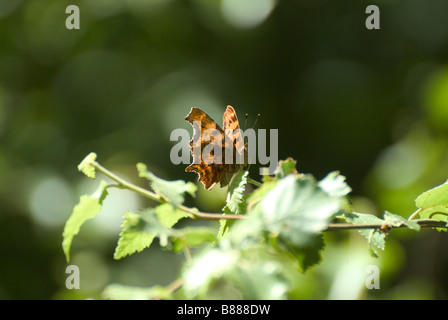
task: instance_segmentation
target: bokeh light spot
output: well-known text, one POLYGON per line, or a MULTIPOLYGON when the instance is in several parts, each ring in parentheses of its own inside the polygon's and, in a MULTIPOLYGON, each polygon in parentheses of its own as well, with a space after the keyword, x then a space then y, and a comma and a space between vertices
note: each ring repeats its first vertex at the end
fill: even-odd
POLYGON ((242 1, 238 0, 223 0, 221 8, 224 18, 232 25, 239 28, 252 28, 257 26, 263 22, 269 15, 272 11, 275 6, 275 0, 246 0, 242 1))
POLYGON ((63 225, 68 218, 72 208, 73 204, 72 190, 69 184, 63 179, 57 176, 50 176, 41 180, 32 191, 29 200, 29 205, 32 218, 39 224, 46 227, 57 227, 63 225))

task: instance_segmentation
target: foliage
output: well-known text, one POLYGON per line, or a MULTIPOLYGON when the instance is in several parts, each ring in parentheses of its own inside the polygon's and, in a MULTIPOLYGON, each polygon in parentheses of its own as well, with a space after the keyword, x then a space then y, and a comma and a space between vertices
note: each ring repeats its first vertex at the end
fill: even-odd
POLYGON ((81 196, 80 201, 74 208, 72 213, 70 217, 65 226, 63 234, 63 239, 64 239, 62 244, 65 255, 68 263, 70 259, 70 250, 71 244, 75 235, 79 232, 80 228, 86 221, 95 217, 101 210, 103 201, 107 195, 106 186, 107 188, 107 183, 103 181, 100 184, 100 185, 95 193, 91 195, 85 195, 81 196))
POLYGON ((443 184, 439 186, 425 192, 419 196, 416 200, 416 205, 420 210, 419 215, 423 218, 431 218, 436 216, 438 219, 443 221, 448 222, 448 181, 443 184))
MULTIPOLYGON (((321 253, 325 246, 323 232, 334 230, 357 229, 367 239, 372 255, 378 255, 377 249, 384 250, 388 232, 395 228, 407 228, 418 232, 423 227, 437 227, 445 230, 448 204, 446 183, 422 194, 416 199, 417 211, 408 219, 386 211, 382 219, 370 214, 352 212, 349 196, 351 189, 340 172, 332 172, 320 181, 310 174, 298 173, 295 161, 290 158, 280 161, 274 176, 263 176, 263 183, 259 184, 250 179, 246 170, 234 175, 229 187, 223 213, 204 213, 184 205, 186 195, 195 196, 196 186, 188 181, 166 181, 149 172, 144 164, 137 164, 139 176, 147 179, 152 190, 144 190, 121 179, 97 163, 95 154, 90 154, 77 168, 91 178, 95 178, 97 170, 116 181, 120 187, 135 191, 160 203, 156 206, 134 212, 125 212, 114 258, 121 259, 150 247, 156 238, 163 249, 176 253, 184 252, 187 258, 179 280, 183 284, 172 287, 132 288, 115 284, 108 286, 103 293, 104 298, 175 298, 179 296, 191 299, 220 298, 269 299, 285 299, 294 288, 288 280, 289 269, 285 267, 284 261, 295 262, 297 272, 303 273, 321 261, 321 253), (179 220, 191 218, 221 221, 219 230, 201 225, 187 225, 179 228, 179 220), (246 188, 248 181, 259 187, 249 193, 246 188), (422 219, 413 219, 419 213, 422 219)), ((92 195, 83 195, 66 223, 63 235, 63 247, 66 258, 70 261, 70 248, 74 237, 79 231, 84 222, 96 216, 108 194, 107 189, 110 185, 102 181, 97 191, 92 195)))

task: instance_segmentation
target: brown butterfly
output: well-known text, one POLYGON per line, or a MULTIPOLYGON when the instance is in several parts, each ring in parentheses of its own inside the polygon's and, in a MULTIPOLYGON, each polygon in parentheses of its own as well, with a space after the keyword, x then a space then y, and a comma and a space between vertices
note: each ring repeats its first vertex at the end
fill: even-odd
POLYGON ((187 172, 191 171, 196 172, 199 176, 198 181, 202 182, 205 188, 209 190, 218 183, 223 187, 228 185, 233 175, 242 169, 247 163, 247 144, 244 143, 236 113, 233 107, 229 105, 223 115, 223 128, 221 129, 218 124, 203 111, 197 108, 192 108, 190 112, 185 118, 194 127, 193 137, 190 143, 191 150, 193 157, 193 163, 188 166, 185 170, 187 172), (215 147, 221 149, 221 154, 214 154, 215 147), (203 152, 207 148, 212 151, 208 153, 203 152), (240 158, 237 162, 237 154, 240 158), (228 156, 226 158, 226 151, 228 156))

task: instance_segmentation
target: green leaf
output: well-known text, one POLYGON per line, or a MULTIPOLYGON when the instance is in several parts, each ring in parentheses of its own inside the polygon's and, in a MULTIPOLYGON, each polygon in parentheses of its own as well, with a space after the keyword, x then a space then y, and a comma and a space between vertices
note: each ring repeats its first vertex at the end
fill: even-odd
POLYGON ((390 213, 391 212, 385 211, 384 216, 385 224, 392 227, 398 227, 402 225, 404 225, 410 229, 413 230, 418 231, 420 230, 420 226, 417 222, 410 220, 398 215, 390 213))
POLYGON ((303 247, 313 240, 314 236, 318 234, 327 227, 331 218, 339 209, 339 199, 330 196, 320 188, 312 177, 308 176, 301 178, 293 175, 289 175, 281 180, 263 199, 261 204, 265 226, 266 230, 275 234, 279 234, 280 238, 295 247, 303 247))
POLYGON ((120 259, 128 255, 130 255, 136 252, 140 252, 144 249, 149 247, 155 238, 155 234, 151 234, 143 231, 143 222, 141 219, 140 214, 131 212, 124 213, 124 219, 121 225, 122 229, 120 233, 118 243, 114 253, 114 259, 120 259))
POLYGON ((268 168, 263 168, 262 176, 262 181, 265 183, 269 182, 276 181, 285 177, 290 174, 303 176, 301 175, 303 174, 299 174, 296 169, 296 162, 293 158, 289 157, 288 158, 284 160, 280 160, 277 165, 277 167, 274 173, 274 175, 269 175, 269 170, 266 169, 268 168))
POLYGON ((282 273, 284 266, 279 261, 271 260, 263 260, 263 262, 246 259, 241 259, 235 271, 237 271, 226 275, 229 282, 239 289, 243 299, 258 300, 282 300, 287 299, 287 294, 289 285, 282 273))
POLYGON ((375 257, 378 257, 378 254, 374 248, 374 246, 382 250, 384 250, 385 246, 385 239, 387 235, 383 232, 377 229, 372 229, 368 230, 365 230, 366 237, 370 246, 370 250, 371 254, 375 257))
POLYGON ((95 179, 95 167, 91 165, 94 161, 95 162, 97 157, 96 153, 94 153, 92 152, 84 158, 80 164, 78 166, 78 170, 83 173, 88 177, 92 179, 95 179))
POLYGON ((299 269, 303 272, 305 272, 311 267, 317 264, 321 261, 321 256, 320 252, 324 249, 325 245, 322 234, 317 236, 305 246, 297 250, 292 250, 293 255, 297 260, 299 269))
POLYGON ((190 182, 186 182, 181 180, 171 181, 167 181, 159 178, 152 173, 148 171, 146 165, 142 163, 137 163, 137 169, 139 173, 139 177, 145 178, 148 180, 151 187, 154 191, 164 199, 169 202, 170 202, 173 207, 176 207, 180 205, 184 202, 184 193, 187 193, 194 197, 197 187, 194 183, 190 182))
POLYGON ((282 274, 284 267, 277 261, 244 258, 240 251, 231 249, 215 248, 206 251, 191 262, 183 272, 184 284, 182 288, 187 298, 192 299, 236 299, 234 298, 257 300, 286 299, 288 286, 282 274))
POLYGON ((306 272, 309 268, 317 264, 321 261, 321 256, 320 252, 324 249, 325 245, 322 234, 318 234, 311 239, 307 244, 301 247, 295 247, 283 241, 276 239, 271 240, 271 244, 277 251, 281 252, 285 252, 297 261, 297 265, 298 269, 302 272, 306 272))
POLYGON ((177 231, 169 229, 173 226, 181 219, 188 216, 185 212, 178 209, 174 209, 171 205, 166 203, 160 205, 153 209, 150 209, 136 213, 129 212, 124 215, 124 219, 122 223, 122 229, 114 255, 114 259, 120 259, 136 252, 140 252, 151 245, 155 237, 159 237, 160 243, 163 247, 168 244, 168 237, 173 236, 177 231))
POLYGON ((170 228, 176 224, 180 219, 188 217, 188 215, 186 212, 176 208, 174 208, 169 204, 165 203, 160 205, 155 208, 155 212, 160 223, 165 227, 170 228))
MULTIPOLYGON (((220 222, 220 227, 218 232, 217 239, 220 239, 226 235, 230 229, 230 226, 234 224, 235 221, 234 220, 226 219, 220 219, 219 224, 220 222)), ((226 212, 226 206, 224 209, 224 213, 230 213, 231 215, 231 212, 226 212)))
MULTIPOLYGON (((373 246, 374 246, 384 251, 385 246, 385 242, 386 234, 378 229, 362 229, 358 231, 367 239, 372 255, 376 257, 378 256, 373 246)), ((347 222, 354 224, 381 224, 385 223, 385 221, 373 215, 369 214, 356 213, 347 213, 344 217, 347 222)))
POLYGON ((117 284, 109 284, 104 290, 102 294, 103 298, 110 300, 141 300, 162 299, 167 300, 173 298, 171 292, 167 288, 159 286, 155 286, 148 288, 136 287, 128 286, 117 284))
POLYGON ((263 183, 261 187, 258 188, 250 194, 247 195, 246 204, 247 202, 247 210, 248 212, 253 211, 256 207, 266 195, 267 194, 277 185, 278 181, 276 180, 271 180, 263 183))
POLYGON ((159 243, 162 247, 166 247, 168 245, 170 237, 178 235, 177 230, 173 229, 172 230, 170 226, 166 226, 159 221, 156 214, 155 210, 146 210, 141 214, 141 218, 144 223, 143 227, 143 231, 149 234, 153 234, 159 238, 159 243))
MULTIPOLYGON (((239 214, 246 213, 247 204, 246 200, 248 195, 244 195, 245 189, 247 182, 248 171, 241 171, 233 177, 229 185, 229 188, 227 193, 226 204, 223 209, 223 212, 227 214, 239 214)), ((220 228, 218 234, 218 240, 226 234, 230 227, 234 222, 233 220, 225 219, 220 219, 220 228)))
POLYGON ((220 245, 228 245, 237 248, 242 251, 250 249, 255 246, 258 246, 260 242, 265 242, 265 234, 266 232, 261 210, 256 210, 247 215, 246 219, 236 221, 232 227, 227 234, 226 238, 220 240, 220 245))
POLYGON ((280 179, 290 174, 296 174, 298 173, 296 169, 296 161, 293 159, 289 157, 288 159, 282 160, 279 161, 275 174, 276 177, 280 179))
POLYGON ((183 251, 185 247, 196 247, 201 245, 206 242, 216 242, 216 235, 215 237, 216 230, 211 228, 205 227, 187 227, 179 230, 179 234, 173 241, 173 249, 175 252, 179 252, 183 251))
POLYGON ((345 176, 341 175, 338 171, 335 171, 330 173, 323 179, 318 183, 319 187, 331 196, 336 197, 343 197, 347 195, 351 192, 351 189, 345 181, 346 180, 345 176))
POLYGON ((233 270, 238 259, 238 251, 234 250, 227 250, 225 251, 219 248, 206 250, 202 255, 195 257, 183 271, 183 276, 184 282, 183 289, 188 298, 204 298, 207 294, 210 285, 213 283, 214 279, 220 278, 229 270, 233 270))
POLYGON ((85 195, 81 196, 80 201, 74 208, 70 216, 65 225, 63 233, 63 240, 62 245, 64 253, 66 257, 67 262, 71 261, 70 260, 70 250, 71 246, 74 236, 78 234, 82 225, 88 220, 94 218, 101 210, 103 201, 107 195, 107 183, 103 180, 100 185, 96 191, 91 195, 85 195))
POLYGON ((282 179, 264 198, 262 205, 265 228, 273 234, 279 234, 274 246, 277 250, 287 252, 297 261, 299 269, 304 272, 312 266, 320 262, 321 258, 320 252, 324 247, 324 242, 321 233, 328 225, 331 218, 340 210, 340 197, 345 195, 348 190, 344 178, 336 173, 332 173, 319 184, 309 175, 290 175, 282 179))
POLYGON ((437 219, 441 221, 448 222, 448 183, 446 182, 441 185, 427 191, 418 196, 415 201, 417 207, 421 209, 419 213, 420 217, 425 219, 426 218, 437 219))
POLYGON ((227 195, 225 209, 222 210, 226 213, 242 214, 246 212, 246 207, 247 205, 244 196, 245 189, 247 182, 248 171, 241 171, 235 175, 232 179, 230 183, 227 195))

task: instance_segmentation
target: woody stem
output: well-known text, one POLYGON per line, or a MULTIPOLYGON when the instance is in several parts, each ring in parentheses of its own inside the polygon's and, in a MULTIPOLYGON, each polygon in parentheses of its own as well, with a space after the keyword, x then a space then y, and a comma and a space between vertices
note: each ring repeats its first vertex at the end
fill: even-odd
POLYGON ((257 181, 252 179, 253 178, 248 177, 247 180, 248 182, 258 187, 261 187, 262 185, 263 184, 257 181))
MULTIPOLYGON (((348 224, 337 223, 333 224, 329 224, 327 228, 322 231, 331 231, 348 230, 357 229, 355 230, 368 229, 379 229, 384 226, 382 223, 372 224, 348 224)), ((446 228, 446 222, 434 219, 413 219, 414 222, 418 223, 421 228, 446 228)), ((407 228, 406 224, 402 224, 395 227, 391 227, 392 229, 399 228, 407 228)))
MULTIPOLYGON (((149 198, 160 203, 164 203, 167 201, 165 199, 153 192, 146 189, 140 187, 125 180, 107 169, 94 160, 89 163, 97 170, 102 173, 106 176, 118 183, 118 187, 123 189, 127 189, 136 192, 141 195, 145 197, 149 198)), ((183 205, 179 205, 178 208, 188 213, 190 218, 197 219, 211 220, 224 219, 230 219, 235 220, 244 218, 243 216, 235 215, 230 215, 214 213, 209 213, 201 212, 197 210, 183 205)), ((110 185, 110 187, 117 187, 117 185, 110 185)))
MULTIPOLYGON (((93 161, 89 163, 96 169, 111 179, 118 183, 118 187, 136 192, 143 196, 144 196, 160 203, 166 203, 166 200, 155 193, 133 184, 123 179, 102 166, 97 161, 93 161)), ((179 205, 178 208, 188 213, 191 219, 214 220, 226 219, 229 220, 238 220, 247 218, 247 215, 242 215, 226 214, 201 212, 194 208, 190 208, 183 205, 179 205)), ((350 230, 357 229, 380 229, 384 224, 350 224, 336 223, 334 224, 329 224, 327 228, 322 231, 350 230)), ((408 219, 417 222, 422 228, 446 228, 447 224, 443 221, 435 219, 413 219, 421 210, 417 210, 408 219)), ((261 183, 248 178, 248 182, 252 183, 261 187, 261 183)), ((407 226, 403 224, 394 228, 404 228, 407 226)), ((117 185, 110 185, 111 187, 117 185)))
POLYGON ((121 188, 128 189, 137 193, 143 196, 151 199, 158 202, 166 202, 160 196, 155 193, 140 187, 129 182, 125 180, 118 176, 99 164, 98 162, 94 161, 90 162, 90 163, 94 168, 102 173, 106 176, 118 183, 118 187, 121 188))

